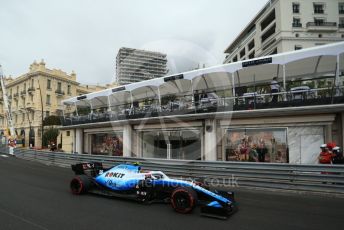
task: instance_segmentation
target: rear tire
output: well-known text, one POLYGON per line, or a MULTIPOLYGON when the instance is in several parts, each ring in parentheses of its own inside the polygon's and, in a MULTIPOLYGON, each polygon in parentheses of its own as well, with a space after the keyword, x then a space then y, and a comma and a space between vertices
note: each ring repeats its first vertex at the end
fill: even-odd
POLYGON ((88 176, 84 175, 79 175, 75 177, 74 177, 70 183, 70 188, 72 193, 76 195, 80 195, 88 192, 92 185, 92 181, 91 180, 88 176))
POLYGON ((197 203, 197 194, 192 188, 186 187, 178 187, 172 192, 171 197, 171 203, 173 208, 176 212, 184 214, 192 212, 193 209, 197 203))

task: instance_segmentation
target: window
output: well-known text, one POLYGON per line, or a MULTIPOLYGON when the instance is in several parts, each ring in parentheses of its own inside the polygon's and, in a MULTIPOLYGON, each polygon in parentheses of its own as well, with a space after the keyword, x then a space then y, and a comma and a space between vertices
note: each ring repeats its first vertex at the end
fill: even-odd
POLYGON ((243 48, 240 52, 240 57, 241 59, 244 55, 245 57, 245 48, 243 48))
POLYGON ((68 85, 67 88, 67 92, 70 96, 71 92, 71 85, 68 85))
POLYGON ((298 32, 297 34, 296 32, 295 37, 297 37, 298 39, 299 35, 298 32))
POLYGON ((249 59, 253 59, 255 56, 255 51, 251 52, 249 55, 249 59))
POLYGON ((24 92, 26 89, 26 83, 24 83, 24 92))
POLYGON ((19 93, 19 86, 16 87, 17 93, 19 93))
POLYGON ((302 48, 302 46, 300 45, 295 45, 294 50, 301 50, 302 48))
POLYGON ((262 31, 266 28, 274 21, 276 17, 275 12, 275 8, 261 23, 261 31, 262 31))
POLYGON ((344 18, 339 18, 339 26, 338 24, 339 28, 344 28, 344 18))
POLYGON ((201 155, 201 134, 200 130, 196 129, 192 129, 186 130, 174 129, 176 130, 160 130, 144 131, 141 133, 142 141, 142 145, 141 145, 143 157, 152 158, 178 159, 189 160, 201 160, 202 156, 201 155))
POLYGON ((300 18, 293 17, 295 18, 293 18, 293 22, 292 26, 295 27, 302 27, 302 26, 300 18))
POLYGON ((319 34, 318 37, 321 38, 324 36, 321 34, 319 34))
POLYGON ((278 53, 278 51, 276 47, 269 55, 279 54, 278 53))
POLYGON ((248 45, 248 49, 249 51, 254 48, 255 44, 255 40, 252 40, 248 45))
POLYGON ((50 111, 45 111, 45 117, 49 117, 50 115, 50 111))
POLYGON ((47 89, 51 89, 51 80, 49 79, 47 79, 47 89))
POLYGON ((293 13, 300 13, 300 4, 298 3, 293 3, 292 5, 293 13))
POLYGON ((47 95, 46 100, 46 104, 49 105, 51 104, 51 99, 50 95, 47 95))
POLYGON ((34 88, 34 79, 32 77, 31 82, 31 87, 34 88))
POLYGON ((91 149, 91 153, 95 155, 102 155, 119 156, 123 156, 123 133, 121 132, 116 132, 112 133, 106 133, 92 134, 91 137, 91 144, 92 142, 91 149))
POLYGON ((344 1, 343 3, 339 3, 338 7, 339 9, 339 14, 344 14, 344 1))
POLYGON ((322 18, 314 18, 314 22, 316 26, 320 26, 324 24, 325 20, 322 18))
POLYGON ((313 5, 314 9, 314 13, 317 14, 323 14, 324 12, 324 4, 320 3, 314 3, 313 5))
POLYGON ((62 84, 60 83, 62 82, 58 82, 57 89, 59 91, 61 91, 62 84))
POLYGON ((241 161, 281 163, 287 163, 288 155, 287 146, 288 148, 287 139, 287 128, 248 128, 246 129, 229 129, 225 130, 224 145, 224 155, 226 161, 241 161))
POLYGON ((25 114, 22 114, 22 122, 26 121, 25 120, 25 114))
POLYGON ((262 43, 272 36, 275 32, 276 30, 276 24, 273 25, 275 26, 273 26, 263 34, 261 38, 262 42, 262 43))
POLYGON ((237 62, 238 60, 237 55, 233 58, 233 62, 237 62))
POLYGON ((70 136, 70 131, 66 131, 66 136, 70 136))

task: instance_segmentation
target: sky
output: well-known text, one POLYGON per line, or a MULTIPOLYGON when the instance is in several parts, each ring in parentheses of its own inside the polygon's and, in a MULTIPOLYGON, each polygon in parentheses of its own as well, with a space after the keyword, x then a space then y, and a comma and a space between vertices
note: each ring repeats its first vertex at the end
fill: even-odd
POLYGON ((74 70, 77 75, 77 81, 86 84, 106 84, 114 81, 116 66, 115 61, 118 50, 122 47, 128 47, 162 52, 167 54, 169 74, 174 74, 196 68, 198 65, 207 67, 221 64, 225 58, 224 50, 263 7, 268 0, 102 0, 1 0, 0 11, 0 63, 6 76, 11 75, 15 77, 28 72, 31 62, 44 60, 48 69, 61 69, 69 74, 74 70))

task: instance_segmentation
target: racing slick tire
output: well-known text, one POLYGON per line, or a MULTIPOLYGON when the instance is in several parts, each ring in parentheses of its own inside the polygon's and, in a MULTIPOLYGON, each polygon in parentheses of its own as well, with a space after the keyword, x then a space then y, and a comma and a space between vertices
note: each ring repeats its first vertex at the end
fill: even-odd
POLYGON ((71 192, 76 195, 80 195, 85 193, 89 191, 89 190, 92 186, 92 182, 90 178, 86 175, 78 175, 71 180, 70 185, 71 192))
POLYGON ((172 192, 171 197, 171 203, 173 208, 176 212, 184 214, 192 212, 197 203, 197 194, 192 188, 186 187, 178 187, 172 192))

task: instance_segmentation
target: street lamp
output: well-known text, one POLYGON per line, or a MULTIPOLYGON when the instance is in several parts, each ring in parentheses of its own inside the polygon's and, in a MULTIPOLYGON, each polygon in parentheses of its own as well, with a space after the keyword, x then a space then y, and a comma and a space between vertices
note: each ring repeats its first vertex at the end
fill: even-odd
POLYGON ((43 121, 44 121, 43 115, 44 113, 42 94, 40 83, 39 78, 38 81, 38 86, 37 90, 38 89, 40 93, 41 107, 41 146, 43 149, 43 133, 44 125, 43 121))
POLYGON ((25 107, 27 106, 24 104, 24 111, 27 115, 28 120, 29 124, 29 147, 32 147, 30 146, 31 142, 31 137, 32 125, 29 114, 29 109, 25 107))

